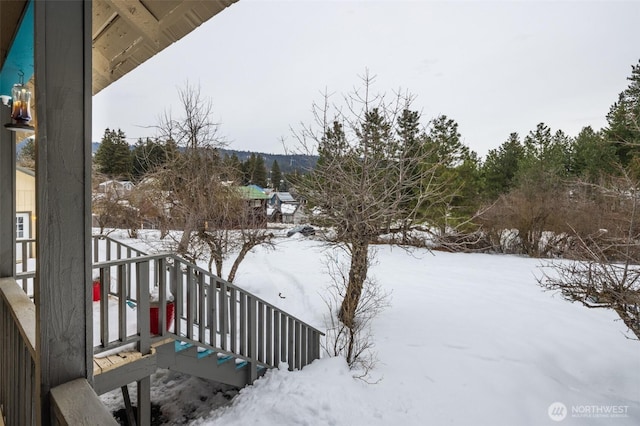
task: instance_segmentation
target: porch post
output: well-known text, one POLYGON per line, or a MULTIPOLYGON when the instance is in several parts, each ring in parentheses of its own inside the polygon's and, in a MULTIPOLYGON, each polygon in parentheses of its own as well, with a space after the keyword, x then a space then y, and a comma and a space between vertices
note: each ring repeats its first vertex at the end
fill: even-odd
POLYGON ((10 123, 10 108, 0 105, 0 277, 15 277, 16 247, 15 239, 16 235, 16 164, 15 160, 16 150, 14 133, 8 130, 4 127, 4 123, 10 123))
POLYGON ((36 371, 43 424, 47 424, 50 417, 49 389, 78 378, 86 378, 92 381, 92 367, 91 266, 90 190, 91 180, 91 19, 92 5, 90 1, 71 0, 67 1, 34 1, 35 31, 34 55, 37 119, 36 185, 37 203, 37 270, 35 291, 37 354, 36 371))

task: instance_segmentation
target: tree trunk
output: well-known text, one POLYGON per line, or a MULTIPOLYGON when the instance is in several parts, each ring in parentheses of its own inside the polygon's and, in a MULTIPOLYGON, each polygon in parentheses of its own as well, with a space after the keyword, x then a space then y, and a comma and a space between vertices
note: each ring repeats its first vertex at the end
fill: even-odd
POLYGON ((197 217, 194 213, 190 213, 187 218, 185 223, 184 230, 177 248, 178 253, 183 256, 187 254, 190 240, 192 232, 195 230, 197 222, 197 217))
POLYGON ((351 245, 351 262, 349 274, 349 279, 345 296, 340 308, 339 315, 340 321, 352 331, 355 325, 355 316, 367 274, 368 268, 368 241, 360 240, 362 241, 354 241, 351 245))
POLYGON ((216 275, 221 278, 222 278, 223 261, 222 256, 223 255, 218 255, 220 256, 215 256, 214 262, 216 267, 216 275))
POLYGON ((246 255, 251 249, 255 245, 253 244, 244 243, 242 247, 231 268, 227 280, 228 282, 232 283, 235 278, 236 273, 241 263, 244 259, 246 255))

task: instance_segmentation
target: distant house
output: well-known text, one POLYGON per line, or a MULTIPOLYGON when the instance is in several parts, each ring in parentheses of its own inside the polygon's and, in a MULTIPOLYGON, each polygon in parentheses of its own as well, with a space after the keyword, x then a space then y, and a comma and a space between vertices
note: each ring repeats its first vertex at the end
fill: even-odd
POLYGON ((98 193, 116 195, 121 197, 132 191, 134 187, 133 183, 129 181, 108 180, 99 184, 97 190, 98 193))
POLYGON ((239 190, 243 198, 247 203, 247 207, 250 211, 250 216, 249 214, 251 224, 257 227, 266 227, 267 221, 267 208, 269 196, 266 193, 262 188, 256 185, 240 186, 239 190))
POLYGON ((305 220, 306 216, 303 211, 301 203, 294 198, 289 192, 274 192, 269 199, 269 217, 271 221, 280 223, 299 224, 305 220))
MULTIPOLYGON (((36 202, 35 187, 35 172, 29 169, 18 166, 16 166, 16 239, 21 240, 35 238, 35 206, 36 202)), ((22 259, 22 244, 18 244, 16 253, 18 262, 22 259)), ((32 257, 32 244, 29 244, 27 257, 32 257)))

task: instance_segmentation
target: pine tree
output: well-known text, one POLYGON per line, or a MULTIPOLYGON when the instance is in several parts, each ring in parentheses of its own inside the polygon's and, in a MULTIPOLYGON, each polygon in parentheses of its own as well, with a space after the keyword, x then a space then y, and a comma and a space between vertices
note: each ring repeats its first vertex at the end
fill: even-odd
POLYGON ((608 125, 604 132, 607 139, 615 148, 617 157, 622 165, 626 166, 630 164, 634 158, 640 154, 640 63, 639 60, 638 65, 632 66, 632 74, 626 79, 630 82, 627 88, 619 94, 618 101, 612 105, 607 116, 608 125))
POLYGON ((22 147, 18 156, 18 165, 34 170, 35 170, 35 138, 29 136, 26 141, 22 147))
POLYGON ((468 223, 470 218, 474 214, 479 201, 480 182, 479 161, 477 154, 462 143, 457 122, 442 114, 431 122, 426 134, 426 148, 431 160, 431 166, 436 168, 435 183, 447 195, 438 199, 437 203, 431 204, 425 212, 426 218, 433 224, 439 227, 442 235, 453 229, 457 229, 461 224, 468 223))
POLYGON ((267 187, 267 173, 264 158, 254 153, 252 153, 250 158, 242 164, 243 177, 243 182, 245 185, 254 184, 263 187, 267 187))
POLYGON ((524 155, 524 148, 521 144, 518 133, 511 133, 508 139, 497 149, 489 151, 482 167, 482 172, 484 183, 484 189, 485 195, 489 200, 493 200, 498 196, 506 193, 515 186, 515 180, 519 167, 524 155))
POLYGON ((242 164, 235 153, 230 156, 226 153, 223 162, 223 173, 222 179, 229 181, 235 182, 239 182, 243 181, 243 169, 242 164))
POLYGON ((435 161, 446 167, 454 167, 461 164, 468 155, 468 148, 462 143, 460 134, 458 131, 458 124, 453 119, 449 119, 446 115, 440 115, 431 122, 427 134, 427 139, 433 150, 435 157, 435 161))
POLYGON ((133 149, 132 154, 132 177, 136 180, 143 178, 147 173, 152 172, 158 167, 166 163, 168 158, 168 153, 165 145, 148 138, 144 141, 139 139, 133 149))
POLYGON ((272 164, 270 178, 271 182, 271 186, 274 190, 278 191, 282 190, 281 189, 282 174, 278 163, 275 159, 272 164))
POLYGON ((263 188, 267 187, 267 171, 263 156, 256 155, 256 159, 254 177, 254 183, 259 186, 263 188))
POLYGON ((589 182, 594 183, 599 183, 599 179, 604 176, 612 175, 616 173, 616 165, 618 160, 615 147, 606 141, 601 131, 596 132, 589 126, 583 128, 575 139, 572 147, 570 171, 572 175, 584 179, 589 182))
POLYGON ((130 146, 126 141, 125 133, 120 130, 111 130, 107 128, 102 139, 100 146, 95 156, 95 162, 98 167, 98 171, 112 178, 123 178, 127 179, 131 176, 132 168, 132 158, 130 146))
POLYGON ((568 176, 570 161, 570 146, 573 141, 560 130, 553 134, 550 128, 543 123, 539 123, 535 130, 530 131, 524 141, 524 156, 518 167, 518 186, 526 191, 547 191, 552 190, 561 184, 561 180, 568 176))

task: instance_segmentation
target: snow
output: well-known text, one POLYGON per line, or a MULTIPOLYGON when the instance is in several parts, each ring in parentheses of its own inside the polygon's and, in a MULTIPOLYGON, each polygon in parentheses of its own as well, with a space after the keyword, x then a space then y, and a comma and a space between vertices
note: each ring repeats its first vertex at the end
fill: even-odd
POLYGON ((285 204, 283 203, 280 207, 281 213, 284 214, 291 214, 295 213, 295 212, 298 207, 298 205, 296 204, 285 204))
MULTIPOLYGON (((116 297, 110 296, 107 302, 109 323, 109 343, 118 339, 119 313, 118 301, 116 297)), ((100 328, 100 301, 93 301, 93 328, 94 332, 93 339, 93 343, 94 347, 100 345, 101 341, 101 337, 99 332, 100 328)), ((134 335, 137 333, 136 311, 129 304, 125 305, 126 315, 129 320, 126 328, 127 336, 134 335)), ((105 351, 95 355, 96 359, 108 356, 127 350, 133 350, 135 347, 135 342, 127 345, 121 346, 112 350, 105 351)))
MULTIPOLYGON (((342 359, 325 357, 299 371, 289 372, 284 367, 269 371, 265 376, 243 390, 229 403, 235 391, 203 380, 163 370, 154 375, 152 401, 162 406, 163 414, 169 424, 228 425, 530 425, 558 424, 548 412, 560 401, 566 409, 561 425, 640 425, 640 342, 630 339, 625 327, 612 311, 592 310, 564 301, 559 295, 541 289, 535 278, 543 275, 540 260, 514 256, 433 252, 418 248, 410 253, 398 247, 376 246, 377 258, 370 272, 391 296, 390 305, 373 322, 378 362, 368 379, 373 385, 355 378, 342 359)), ((330 281, 323 264, 326 254, 334 252, 313 238, 279 238, 275 250, 255 249, 240 267, 235 283, 316 327, 323 329, 326 305, 322 297, 330 281)), ((114 410, 123 405, 115 392, 102 397, 114 410)), ((135 240, 124 240, 128 244, 141 244, 135 240)))

